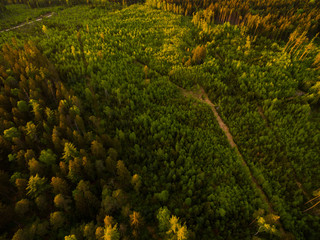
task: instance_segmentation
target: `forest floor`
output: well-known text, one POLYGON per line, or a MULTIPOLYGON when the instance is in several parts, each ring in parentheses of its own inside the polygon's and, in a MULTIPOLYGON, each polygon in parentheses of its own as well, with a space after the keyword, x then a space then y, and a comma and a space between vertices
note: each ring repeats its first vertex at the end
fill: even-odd
POLYGON ((55 13, 53 12, 51 12, 40 16, 35 19, 35 20, 22 23, 10 28, 6 29, 0 31, 0 33, 3 32, 5 32, 20 28, 26 25, 32 24, 36 22, 41 21, 45 18, 49 18, 53 16, 55 13))
MULTIPOLYGON (((211 109, 220 127, 226 136, 229 143, 231 147, 235 149, 242 163, 242 164, 247 170, 250 174, 251 181, 253 182, 255 186, 258 190, 261 197, 263 201, 267 204, 269 212, 273 214, 277 214, 273 208, 271 203, 262 188, 259 184, 256 179, 253 175, 251 171, 239 150, 237 144, 235 143, 228 127, 223 121, 216 109, 216 106, 211 102, 203 88, 201 87, 196 91, 189 91, 185 89, 178 86, 177 86, 181 91, 183 95, 187 97, 191 97, 202 102, 203 103, 208 104, 211 109)), ((280 230, 282 237, 286 234, 282 225, 280 221, 280 230)))

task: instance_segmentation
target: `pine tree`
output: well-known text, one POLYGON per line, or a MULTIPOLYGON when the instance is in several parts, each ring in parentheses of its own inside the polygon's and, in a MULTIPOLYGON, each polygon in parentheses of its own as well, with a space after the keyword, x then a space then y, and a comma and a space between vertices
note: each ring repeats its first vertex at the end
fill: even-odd
POLYGON ((112 227, 111 225, 107 226, 106 227, 104 231, 104 240, 118 240, 120 239, 120 235, 118 231, 117 224, 112 227))
POLYGON ((69 193, 69 187, 67 182, 63 179, 59 177, 52 177, 51 181, 51 185, 53 188, 53 193, 55 194, 59 194, 68 195, 69 193))
POLYGON ((122 160, 119 160, 117 163, 117 174, 119 178, 119 182, 124 186, 128 186, 129 183, 130 185, 131 176, 130 172, 129 172, 124 163, 122 160))
POLYGON ((26 233, 27 232, 21 229, 18 229, 16 233, 13 235, 12 240, 26 240, 30 239, 28 238, 28 234, 26 233))
POLYGON ((54 205, 58 208, 65 211, 69 211, 70 210, 70 206, 69 205, 71 201, 63 196, 62 194, 59 194, 54 197, 54 205))
POLYGON ((76 157, 78 154, 78 152, 76 148, 72 143, 68 142, 66 142, 64 146, 64 148, 63 159, 68 160, 68 159, 76 157))
POLYGON ((132 177, 131 182, 132 186, 133 184, 134 189, 138 194, 139 192, 139 191, 141 184, 141 177, 137 174, 136 174, 132 177))
POLYGON ((104 158, 106 154, 105 150, 102 144, 96 140, 94 140, 93 142, 92 140, 91 147, 91 151, 94 156, 98 158, 104 158))
POLYGON ((15 211, 18 215, 22 216, 26 214, 29 211, 30 207, 30 201, 27 199, 22 199, 16 203, 15 207, 15 211))
POLYGON ((110 216, 106 215, 104 219, 105 228, 106 227, 110 225, 113 225, 114 224, 114 220, 112 216, 110 216))
POLYGON ((63 227, 66 219, 65 218, 65 217, 62 211, 57 211, 50 214, 50 223, 53 229, 53 230, 57 230, 63 227))
POLYGON ((86 239, 91 240, 95 240, 95 226, 93 222, 89 222, 91 223, 86 224, 84 228, 83 233, 84 237, 86 237, 86 239))
POLYGON ((28 190, 27 194, 34 198, 35 198, 40 195, 40 194, 48 189, 48 184, 47 186, 46 180, 44 177, 42 178, 41 179, 37 173, 35 176, 30 176, 27 188, 26 189, 28 190))
POLYGON ((28 161, 29 171, 30 171, 30 175, 34 175, 33 176, 37 174, 42 175, 43 175, 43 167, 41 163, 34 158, 32 158, 32 159, 28 161))

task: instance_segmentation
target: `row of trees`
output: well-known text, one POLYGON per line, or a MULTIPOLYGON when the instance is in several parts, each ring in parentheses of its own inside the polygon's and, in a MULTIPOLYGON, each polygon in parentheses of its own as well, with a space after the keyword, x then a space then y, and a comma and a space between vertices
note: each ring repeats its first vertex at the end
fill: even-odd
POLYGON ((245 1, 235 0, 231 1, 221 0, 217 1, 209 0, 202 1, 194 0, 146 0, 147 4, 167 11, 171 11, 179 14, 192 15, 200 11, 204 12, 205 19, 208 24, 229 22, 233 24, 242 25, 246 26, 250 29, 251 33, 258 33, 272 38, 281 39, 287 39, 292 32, 297 28, 306 31, 309 36, 313 36, 319 32, 319 26, 320 17, 318 13, 320 8, 320 3, 317 1, 298 0, 283 2, 282 0, 272 1, 245 1))
POLYGON ((99 6, 109 5, 111 3, 109 2, 119 3, 123 5, 128 5, 136 3, 140 3, 144 1, 145 0, 3 0, 4 5, 5 4, 25 4, 33 8, 39 7, 43 7, 55 5, 70 5, 85 4, 99 6))

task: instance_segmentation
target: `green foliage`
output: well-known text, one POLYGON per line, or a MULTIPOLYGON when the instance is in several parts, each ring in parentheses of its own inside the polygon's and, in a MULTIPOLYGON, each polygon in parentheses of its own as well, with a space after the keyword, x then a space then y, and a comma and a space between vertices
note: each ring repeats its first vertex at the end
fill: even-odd
POLYGON ((179 220, 180 219, 173 215, 170 218, 170 211, 166 208, 168 207, 163 207, 158 210, 157 216, 159 229, 162 234, 164 237, 164 239, 180 240, 184 240, 188 239, 188 231, 186 226, 184 225, 182 226, 179 221, 179 220))
MULTIPOLYGON (((49 236, 53 238, 73 237, 92 239, 99 238, 150 239, 157 235, 164 239, 250 239, 256 232, 259 237, 268 236, 267 229, 280 229, 279 223, 268 223, 270 216, 267 212, 251 217, 255 209, 268 209, 264 200, 251 180, 250 169, 280 217, 284 228, 298 239, 318 239, 319 217, 303 211, 313 206, 305 197, 295 180, 300 181, 306 192, 317 189, 320 173, 316 163, 320 154, 317 145, 319 139, 318 122, 313 120, 313 110, 317 101, 317 46, 308 44, 306 34, 293 36, 286 46, 252 34, 264 32, 263 28, 274 25, 266 22, 256 25, 263 11, 257 8, 235 13, 241 15, 249 11, 256 16, 247 15, 248 28, 228 24, 214 25, 228 20, 227 7, 217 14, 219 4, 195 14, 192 23, 190 18, 152 9, 144 5, 134 5, 116 12, 94 7, 95 2, 89 1, 92 7, 82 6, 70 7, 38 24, 3 34, 0 42, 13 41, 12 45, 3 44, 0 56, 0 152, 4 157, 3 168, 18 191, 3 194, 5 200, 17 199, 11 206, 3 205, 0 210, 8 215, 15 211, 33 216, 24 220, 17 219, 22 229, 16 236, 21 236, 36 232, 38 238, 46 238, 50 228, 58 230, 49 236), (244 168, 236 152, 230 145, 214 116, 205 92, 228 127, 249 168, 244 168), (51 220, 41 226, 35 221, 37 217, 51 220), (155 214, 159 222, 159 230, 154 229, 155 214), (39 44, 25 43, 24 39, 31 39, 39 44), (27 196, 31 198, 29 208, 24 200, 27 196), (181 218, 171 216, 168 208, 181 218), (296 93, 301 87, 307 94, 296 93), (196 87, 190 92, 182 89, 196 87), (145 219, 143 227, 140 223, 139 219, 145 219), (45 179, 51 180, 50 187, 45 179), (312 107, 308 103, 315 100, 312 107), (169 206, 158 209, 163 204, 169 206)), ((200 3, 190 0, 186 6, 158 1, 151 2, 169 11, 190 15, 200 3)), ((292 31, 283 27, 267 31, 280 33, 292 31)), ((11 236, 18 230, 14 226, 4 230, 11 236)), ((306 13, 311 10, 303 7, 306 13)))
POLYGON ((51 149, 46 149, 48 150, 42 150, 39 157, 39 161, 45 163, 47 165, 53 165, 57 162, 56 161, 57 156, 53 153, 51 149))
POLYGON ((16 160, 17 155, 15 154, 9 154, 8 156, 8 160, 11 162, 16 160))
POLYGON ((170 214, 171 214, 167 207, 163 207, 159 209, 157 213, 157 217, 159 224, 158 222, 159 230, 162 232, 164 232, 168 230, 170 226, 169 220, 170 218, 170 214))
POLYGON ((154 196, 162 202, 162 203, 166 203, 168 201, 169 197, 169 192, 167 190, 163 190, 162 192, 154 194, 156 195, 154 196))
POLYGON ((18 129, 16 127, 12 127, 8 129, 6 129, 3 133, 3 135, 6 139, 11 140, 14 138, 18 138, 20 137, 20 133, 18 129))
POLYGON ((67 160, 73 157, 76 157, 78 154, 78 152, 76 148, 73 143, 67 142, 66 142, 64 146, 64 150, 63 159, 67 160))
MULTIPOLYGON (((36 18, 49 12, 57 12, 62 7, 52 7, 54 6, 35 9, 31 9, 27 4, 11 4, 3 5, 3 1, 4 2, 8 0, 4 0, 0 3, 0 28, 1 30, 9 28, 17 25, 24 22, 36 19, 36 18)), ((14 2, 18 3, 22 1, 18 0, 14 2)), ((13 1, 9 0, 12 3, 13 1)))
POLYGON ((65 235, 64 240, 77 240, 76 236, 73 234, 71 235, 66 236, 65 235))
POLYGON ((25 190, 28 190, 27 194, 34 198, 35 198, 41 194, 48 189, 48 186, 45 178, 40 178, 38 174, 34 175, 36 176, 30 176, 28 183, 27 189, 25 190))
POLYGON ((20 100, 22 101, 18 101, 17 106, 19 110, 19 111, 23 112, 27 112, 29 111, 29 107, 27 103, 25 102, 27 101, 20 100))
POLYGON ((191 206, 192 202, 191 198, 186 198, 185 200, 185 204, 189 206, 191 206))

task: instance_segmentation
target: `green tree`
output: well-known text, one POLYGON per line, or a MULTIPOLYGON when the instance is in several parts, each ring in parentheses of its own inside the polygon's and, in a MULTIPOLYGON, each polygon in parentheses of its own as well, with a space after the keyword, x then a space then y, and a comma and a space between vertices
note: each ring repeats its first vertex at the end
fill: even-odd
POLYGON ((55 164, 56 162, 57 157, 53 152, 51 149, 46 149, 48 150, 42 150, 39 157, 39 161, 43 163, 45 163, 45 164, 50 166, 55 164))
POLYGON ((77 240, 76 236, 73 234, 71 235, 66 236, 65 235, 64 240, 77 240))
POLYGON ((28 183, 27 190, 28 191, 27 194, 34 198, 35 198, 42 193, 47 190, 49 186, 48 186, 45 178, 40 178, 38 174, 34 175, 36 176, 30 176, 28 183))
POLYGON ((167 190, 163 190, 163 191, 159 193, 155 193, 155 197, 161 201, 161 202, 166 203, 168 200, 169 196, 169 192, 167 190))
POLYGON ((25 127, 26 135, 30 137, 31 140, 37 140, 37 129, 36 125, 32 122, 28 122, 25 127))
POLYGON ((12 140, 14 138, 19 138, 21 134, 20 133, 17 128, 13 127, 10 128, 5 130, 4 131, 4 135, 3 135, 5 139, 10 140, 12 140))
POLYGON ((22 100, 17 102, 17 106, 19 110, 19 111, 23 112, 27 112, 29 111, 29 107, 27 103, 24 101, 22 100))
POLYGON ((67 160, 73 157, 76 157, 78 154, 78 152, 76 148, 72 143, 68 142, 66 142, 64 146, 64 148, 63 159, 67 160))
POLYGON ((158 210, 157 217, 159 224, 159 230, 162 232, 164 232, 168 230, 170 226, 170 222, 169 221, 171 212, 169 211, 167 207, 163 207, 158 210))

